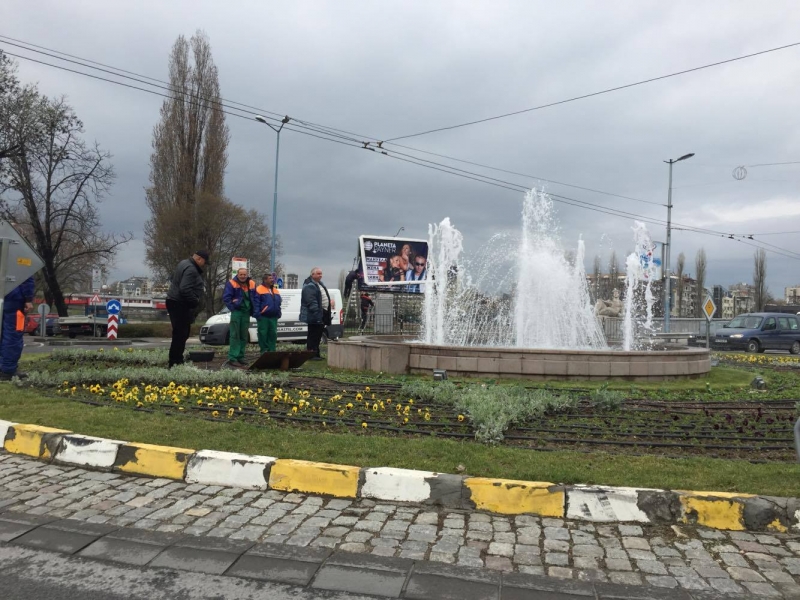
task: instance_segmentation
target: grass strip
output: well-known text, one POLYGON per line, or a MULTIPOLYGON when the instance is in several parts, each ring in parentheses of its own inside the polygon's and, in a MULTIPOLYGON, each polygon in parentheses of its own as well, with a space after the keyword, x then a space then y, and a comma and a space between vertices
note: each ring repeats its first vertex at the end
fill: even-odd
POLYGON ((22 389, 9 384, 0 384, 0 419, 66 428, 79 433, 109 438, 201 449, 209 449, 364 466, 386 466, 454 473, 463 464, 468 475, 537 481, 737 492, 781 496, 800 496, 800 464, 784 463, 754 464, 746 461, 703 458, 674 459, 655 456, 614 455, 601 452, 587 453, 563 451, 541 452, 501 446, 487 446, 471 441, 455 441, 432 438, 386 437, 366 434, 322 433, 278 425, 262 427, 240 422, 212 422, 188 417, 149 413, 114 407, 93 407, 31 389, 22 389))

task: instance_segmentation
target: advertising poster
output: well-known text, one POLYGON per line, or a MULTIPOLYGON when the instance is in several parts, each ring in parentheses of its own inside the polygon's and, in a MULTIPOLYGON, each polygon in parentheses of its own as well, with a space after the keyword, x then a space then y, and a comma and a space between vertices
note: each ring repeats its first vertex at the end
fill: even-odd
POLYGON ((237 277, 236 276, 239 268, 247 268, 249 273, 249 260, 245 258, 233 257, 231 263, 231 267, 232 273, 231 278, 237 277))
POLYGON ((363 235, 359 237, 360 254, 364 273, 364 283, 369 286, 404 286, 404 291, 420 293, 424 291, 423 283, 427 276, 428 242, 425 240, 363 235))

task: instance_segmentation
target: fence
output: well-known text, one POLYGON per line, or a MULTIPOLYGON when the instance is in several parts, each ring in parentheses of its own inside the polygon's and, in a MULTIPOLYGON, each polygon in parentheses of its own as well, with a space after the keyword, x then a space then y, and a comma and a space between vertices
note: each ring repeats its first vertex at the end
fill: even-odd
MULTIPOLYGON (((688 333, 705 337, 707 329, 710 325, 710 334, 713 338, 716 331, 730 321, 726 319, 713 319, 709 322, 704 318, 670 318, 670 333, 688 333)), ((607 341, 619 341, 623 340, 624 324, 623 319, 606 317, 601 320, 607 341)), ((664 318, 654 318, 652 322, 654 332, 664 332, 664 318)), ((647 334, 642 326, 637 324, 634 331, 635 337, 643 337, 647 334)))
POLYGON ((345 320, 344 326, 346 334, 364 333, 369 334, 394 334, 417 335, 421 332, 424 295, 414 293, 382 291, 369 293, 374 304, 367 313, 366 321, 362 323, 362 314, 360 308, 360 294, 354 290, 346 301, 345 320))

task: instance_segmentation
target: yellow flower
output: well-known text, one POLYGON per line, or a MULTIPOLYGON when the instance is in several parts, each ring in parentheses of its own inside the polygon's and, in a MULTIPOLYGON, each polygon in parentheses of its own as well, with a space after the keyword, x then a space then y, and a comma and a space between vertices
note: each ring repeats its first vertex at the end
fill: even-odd
POLYGON ((368 386, 366 386, 365 389, 366 392, 370 392, 371 390, 372 389, 368 386))
POLYGON ((364 399, 363 398, 362 394, 358 393, 357 395, 356 393, 355 399, 356 401, 360 401, 364 399))
POLYGON ((233 408, 230 408, 227 413, 227 414, 229 418, 233 417, 234 413, 235 412, 233 408))
POLYGON ((463 422, 465 418, 463 414, 459 414, 457 418, 459 422, 463 422))
POLYGON ((414 404, 414 400, 413 399, 409 399, 408 402, 408 404, 412 405, 414 404))
POLYGON ((373 412, 378 410, 378 404, 376 403, 374 403, 372 407, 373 412))
POLYGON ((366 422, 362 422, 361 427, 362 425, 362 428, 366 429, 368 426, 366 422))
POLYGON ((424 418, 426 421, 430 421, 431 416, 430 414, 426 412, 424 416, 424 418))
POLYGON ((353 408, 353 404, 351 403, 347 403, 346 407, 347 409, 351 409, 353 408))
POLYGON ((292 412, 295 413, 297 413, 298 409, 297 406, 293 406, 292 408, 292 412))
POLYGON ((405 417, 403 421, 403 423, 408 423, 409 420, 408 417, 405 417))

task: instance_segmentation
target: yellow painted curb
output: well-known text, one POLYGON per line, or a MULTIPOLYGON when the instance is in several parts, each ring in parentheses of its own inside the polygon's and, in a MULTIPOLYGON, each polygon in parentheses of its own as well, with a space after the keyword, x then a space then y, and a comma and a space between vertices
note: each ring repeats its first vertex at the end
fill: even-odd
POLYGON ((503 514, 517 514, 530 513, 550 517, 563 517, 565 513, 565 491, 549 482, 529 482, 503 479, 481 478, 465 478, 464 485, 469 489, 471 494, 470 498, 477 509, 503 514))
POLYGON ((188 459, 195 451, 191 449, 180 448, 138 443, 127 443, 119 447, 117 458, 114 469, 122 472, 160 477, 179 480, 183 480, 188 459))
POLYGON ((357 467, 288 459, 278 459, 270 469, 269 488, 276 490, 323 494, 337 497, 356 498, 358 494, 358 489, 360 469, 357 467))
POLYGON ((683 508, 682 522, 695 524, 722 530, 741 531, 745 530, 743 515, 744 507, 744 502, 736 495, 725 497, 720 495, 716 496, 706 493, 680 495, 679 499, 683 508))
POLYGON ((46 443, 46 437, 55 434, 67 434, 72 432, 66 430, 30 424, 16 424, 10 427, 4 446, 4 449, 9 452, 31 456, 35 458, 47 459, 51 459, 51 452, 46 443))

